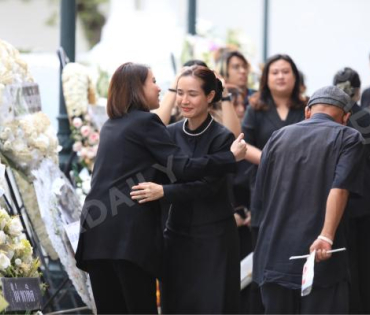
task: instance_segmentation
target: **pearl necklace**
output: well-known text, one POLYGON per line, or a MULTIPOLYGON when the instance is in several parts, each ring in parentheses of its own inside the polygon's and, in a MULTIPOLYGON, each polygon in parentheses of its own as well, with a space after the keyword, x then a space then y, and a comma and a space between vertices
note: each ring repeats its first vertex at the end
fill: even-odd
POLYGON ((205 128, 204 130, 196 134, 194 134, 187 132, 185 126, 188 120, 189 119, 185 119, 183 125, 183 132, 188 135, 191 136, 198 136, 202 134, 209 128, 213 121, 214 120, 212 116, 211 115, 211 119, 209 123, 205 128))

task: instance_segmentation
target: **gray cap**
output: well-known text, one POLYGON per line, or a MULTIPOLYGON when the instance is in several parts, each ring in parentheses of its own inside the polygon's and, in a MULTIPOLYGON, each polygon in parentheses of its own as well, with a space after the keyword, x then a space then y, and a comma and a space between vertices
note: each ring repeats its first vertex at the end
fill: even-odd
POLYGON ((320 89, 315 92, 311 97, 308 102, 308 108, 316 104, 323 104, 332 105, 341 108, 346 114, 352 109, 353 103, 349 95, 342 90, 337 87, 333 86, 328 86, 320 89))

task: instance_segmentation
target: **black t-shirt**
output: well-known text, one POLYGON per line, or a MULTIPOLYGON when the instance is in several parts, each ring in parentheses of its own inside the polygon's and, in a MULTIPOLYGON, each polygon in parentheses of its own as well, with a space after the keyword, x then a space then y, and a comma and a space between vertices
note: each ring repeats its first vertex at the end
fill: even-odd
POLYGON ((364 90, 361 97, 361 108, 369 108, 370 106, 370 88, 368 88, 364 90))
MULTIPOLYGON (((348 126, 353 128, 359 131, 362 135, 364 139, 363 142, 365 148, 364 152, 365 156, 364 181, 364 192, 370 191, 370 112, 362 108, 358 105, 354 104, 348 125, 348 126)), ((350 198, 348 202, 347 209, 347 214, 351 217, 360 217, 370 215, 370 193, 365 193, 361 198, 350 198)), ((369 102, 370 100, 370 92, 369 94, 369 102)))

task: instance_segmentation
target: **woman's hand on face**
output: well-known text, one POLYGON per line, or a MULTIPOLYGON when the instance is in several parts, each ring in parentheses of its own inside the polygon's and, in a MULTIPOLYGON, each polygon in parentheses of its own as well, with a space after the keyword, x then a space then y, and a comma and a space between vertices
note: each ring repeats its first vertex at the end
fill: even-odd
POLYGON ((144 203, 160 199, 164 196, 164 193, 163 186, 155 183, 149 182, 144 182, 132 187, 132 191, 131 191, 130 195, 133 200, 137 200, 140 203, 144 203))
POLYGON ((230 148, 230 150, 233 154, 237 162, 242 160, 246 158, 245 157, 247 151, 247 147, 246 143, 243 138, 244 138, 244 134, 242 132, 238 137, 232 144, 230 148))

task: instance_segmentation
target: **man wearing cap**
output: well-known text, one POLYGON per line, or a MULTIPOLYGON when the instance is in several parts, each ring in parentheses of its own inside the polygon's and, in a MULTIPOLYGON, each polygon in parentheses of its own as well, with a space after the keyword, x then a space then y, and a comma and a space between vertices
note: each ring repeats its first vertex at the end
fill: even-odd
POLYGON ((348 95, 338 88, 331 86, 317 90, 311 97, 305 112, 306 120, 296 124, 288 126, 277 131, 271 136, 262 153, 261 163, 258 170, 253 204, 262 214, 260 232, 254 254, 253 271, 253 280, 260 285, 266 313, 320 313, 324 314, 337 313, 348 313, 348 287, 349 279, 347 255, 344 251, 330 255, 327 250, 345 247, 342 217, 349 195, 362 195, 362 190, 364 157, 361 133, 346 126, 350 113, 352 103, 348 95), (313 288, 309 295, 302 297, 300 293, 304 260, 289 260, 290 256, 307 254, 316 249, 316 261, 313 288))

